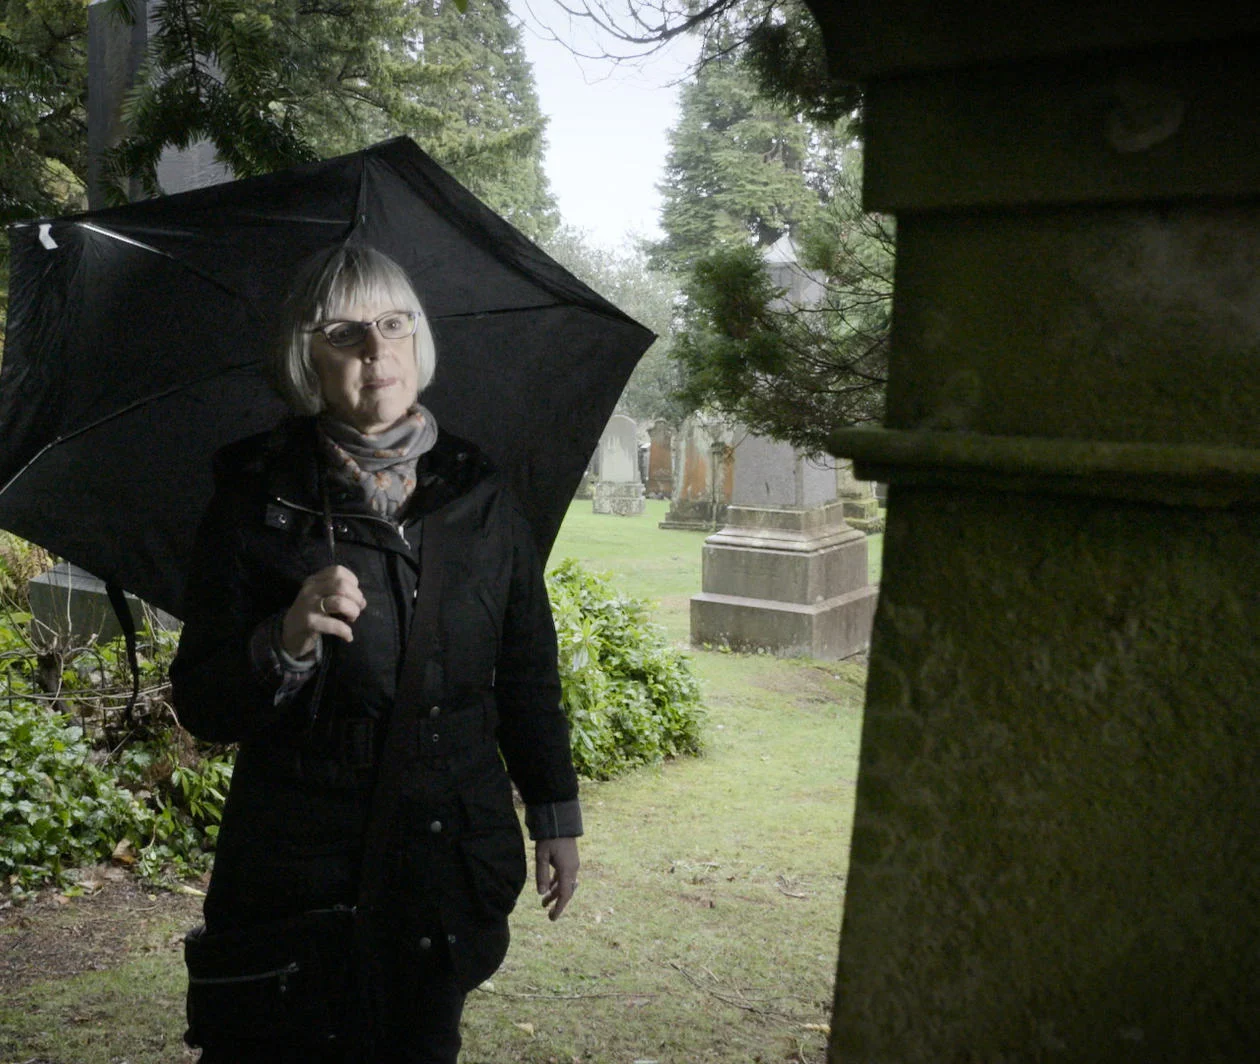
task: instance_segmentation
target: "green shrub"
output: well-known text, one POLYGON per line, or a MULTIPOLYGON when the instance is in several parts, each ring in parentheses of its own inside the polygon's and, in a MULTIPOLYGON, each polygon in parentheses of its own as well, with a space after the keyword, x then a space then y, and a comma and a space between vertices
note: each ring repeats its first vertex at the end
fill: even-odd
POLYGON ((168 701, 167 669, 178 638, 172 633, 147 629, 140 634, 141 699, 130 719, 123 712, 131 686, 122 639, 103 645, 72 647, 56 642, 36 647, 26 633, 30 614, 11 610, 0 615, 0 835, 0 883, 20 892, 47 881, 64 885, 67 868, 112 857, 136 868, 145 879, 156 880, 198 872, 208 867, 232 770, 232 757, 220 749, 206 749, 178 727, 168 701))
POLYGON ((646 603, 619 594, 604 576, 584 570, 577 562, 567 558, 548 575, 547 582, 557 632, 563 699, 570 726, 574 761, 580 775, 593 779, 609 779, 637 765, 700 751, 700 689, 685 655, 670 646, 661 627, 649 623, 646 603))
POLYGON ((33 701, 15 700, 0 708, 0 874, 10 886, 23 890, 48 879, 60 882, 65 868, 108 858, 117 843, 133 832, 146 813, 136 798, 94 763, 82 727, 70 724, 65 714, 53 713, 33 701))

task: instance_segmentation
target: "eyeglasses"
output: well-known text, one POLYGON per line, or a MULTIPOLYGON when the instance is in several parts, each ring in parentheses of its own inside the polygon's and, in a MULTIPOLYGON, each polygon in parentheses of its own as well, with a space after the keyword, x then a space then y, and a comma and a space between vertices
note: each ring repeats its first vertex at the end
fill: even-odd
POLYGON ((418 326, 419 316, 417 312, 394 310, 381 315, 373 321, 336 321, 323 324, 305 331, 312 333, 321 333, 330 346, 337 348, 351 347, 362 342, 370 328, 375 327, 383 340, 396 340, 411 336, 415 333, 418 326))

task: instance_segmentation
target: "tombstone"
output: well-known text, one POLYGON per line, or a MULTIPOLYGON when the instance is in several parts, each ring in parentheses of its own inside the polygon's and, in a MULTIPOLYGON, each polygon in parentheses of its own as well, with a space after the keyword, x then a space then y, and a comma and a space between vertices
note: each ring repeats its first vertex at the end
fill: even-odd
POLYGON ((599 460, 599 475, 593 490, 593 513, 627 516, 642 514, 645 508, 643 484, 639 476, 637 433, 634 421, 625 415, 613 415, 600 439, 598 450, 599 460))
MULTIPOLYGON (((99 642, 110 641, 123 633, 108 597, 103 580, 67 562, 61 562, 31 579, 28 585, 32 635, 37 644, 46 641, 50 633, 78 645, 86 644, 94 637, 99 642)), ((179 627, 178 620, 165 612, 146 605, 133 595, 127 594, 126 599, 137 630, 143 627, 147 613, 155 627, 173 630, 179 627)))
POLYGON ((648 498, 661 499, 670 498, 672 494, 673 478, 673 429, 665 420, 657 420, 649 429, 649 446, 645 488, 648 498))
POLYGON ((705 541, 702 557, 702 592, 691 599, 691 642, 706 643, 831 659, 848 657, 867 649, 878 590, 869 583, 866 534, 845 524, 842 501, 837 496, 835 466, 833 460, 811 461, 798 454, 790 445, 748 434, 734 447, 734 492, 723 529, 705 541))
POLYGON ((838 460, 836 464, 838 495, 843 502, 845 520, 851 526, 869 534, 883 531, 884 523, 879 500, 876 496, 874 483, 858 479, 854 474, 852 461, 838 460))
POLYGON ((733 488, 733 467, 730 444, 732 434, 725 426, 695 418, 687 418, 673 440, 671 508, 658 526, 663 529, 682 529, 713 532, 720 528, 725 519, 733 488))

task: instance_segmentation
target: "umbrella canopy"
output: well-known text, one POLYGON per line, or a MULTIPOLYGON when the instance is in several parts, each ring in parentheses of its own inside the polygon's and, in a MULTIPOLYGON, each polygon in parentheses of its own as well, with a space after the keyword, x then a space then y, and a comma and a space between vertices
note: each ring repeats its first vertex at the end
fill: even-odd
POLYGON ((423 398, 440 425, 481 445, 509 480, 526 510, 544 558, 625 381, 654 336, 561 267, 462 187, 410 140, 401 138, 328 161, 107 210, 12 227, 10 299, 0 391, 0 525, 179 616, 185 559, 211 490, 210 455, 222 444, 272 426, 286 412, 261 375, 263 349, 295 268, 311 255, 349 240, 371 243, 407 270, 430 318, 438 354, 437 375, 423 398))

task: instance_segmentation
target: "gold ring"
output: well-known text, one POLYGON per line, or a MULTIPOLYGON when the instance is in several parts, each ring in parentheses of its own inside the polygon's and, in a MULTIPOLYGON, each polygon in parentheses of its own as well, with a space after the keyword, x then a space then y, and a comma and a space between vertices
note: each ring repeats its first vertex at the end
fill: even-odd
POLYGON ((328 616, 328 612, 325 606, 325 601, 328 596, 322 596, 319 601, 319 608, 321 613, 328 616))

